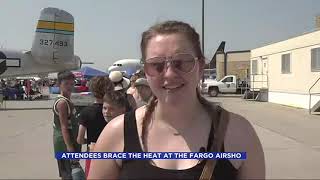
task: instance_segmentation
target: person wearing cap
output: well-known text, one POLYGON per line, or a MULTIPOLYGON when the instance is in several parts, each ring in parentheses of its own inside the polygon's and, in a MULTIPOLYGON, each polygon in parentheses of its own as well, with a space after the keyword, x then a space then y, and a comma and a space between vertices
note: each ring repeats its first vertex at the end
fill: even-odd
POLYGON ((135 90, 133 96, 135 99, 138 108, 147 104, 149 100, 152 95, 152 92, 147 81, 148 80, 144 78, 140 78, 135 81, 134 86, 135 90))
POLYGON ((137 107, 134 97, 130 94, 126 94, 128 93, 126 92, 129 87, 130 83, 130 80, 122 76, 124 75, 119 71, 112 71, 109 75, 109 79, 113 82, 114 86, 114 91, 119 91, 123 93, 124 93, 127 98, 128 102, 126 106, 126 112, 136 109, 137 107))
POLYGON ((130 80, 124 77, 122 73, 119 71, 112 71, 109 75, 109 79, 113 82, 114 86, 114 90, 117 91, 121 90, 125 90, 129 87, 130 83, 130 80))

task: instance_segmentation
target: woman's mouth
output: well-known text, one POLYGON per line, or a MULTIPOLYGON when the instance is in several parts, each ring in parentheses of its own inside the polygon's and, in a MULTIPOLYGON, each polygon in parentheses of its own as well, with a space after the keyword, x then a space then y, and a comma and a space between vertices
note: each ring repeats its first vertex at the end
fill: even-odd
POLYGON ((174 91, 179 89, 183 87, 184 85, 185 84, 181 84, 179 85, 164 85, 162 88, 168 91, 174 91))

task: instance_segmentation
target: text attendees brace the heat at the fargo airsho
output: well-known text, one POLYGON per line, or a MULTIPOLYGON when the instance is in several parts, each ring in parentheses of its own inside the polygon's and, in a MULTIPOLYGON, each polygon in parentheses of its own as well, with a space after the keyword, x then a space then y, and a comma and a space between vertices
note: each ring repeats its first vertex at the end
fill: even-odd
POLYGON ((246 159, 246 152, 84 152, 80 153, 64 152, 59 152, 61 153, 56 153, 56 159, 246 159))

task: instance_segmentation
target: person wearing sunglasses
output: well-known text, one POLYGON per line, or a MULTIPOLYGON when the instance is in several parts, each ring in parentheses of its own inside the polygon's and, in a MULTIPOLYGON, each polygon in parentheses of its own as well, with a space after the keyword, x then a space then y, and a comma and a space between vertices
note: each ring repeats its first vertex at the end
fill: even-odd
POLYGON ((149 160, 92 160, 92 170, 89 175, 89 179, 220 179, 265 179, 265 172, 264 153, 260 142, 255 131, 250 123, 242 117, 227 111, 217 105, 210 102, 201 96, 198 88, 203 72, 205 61, 200 45, 199 35, 189 24, 177 21, 167 21, 153 26, 142 34, 141 47, 142 60, 147 80, 152 91, 153 96, 147 105, 129 113, 117 117, 107 125, 99 138, 95 147, 95 151, 100 152, 202 152, 210 151, 229 152, 247 152, 247 160, 235 160, 221 159, 217 160, 179 159, 161 160, 157 159, 149 160))

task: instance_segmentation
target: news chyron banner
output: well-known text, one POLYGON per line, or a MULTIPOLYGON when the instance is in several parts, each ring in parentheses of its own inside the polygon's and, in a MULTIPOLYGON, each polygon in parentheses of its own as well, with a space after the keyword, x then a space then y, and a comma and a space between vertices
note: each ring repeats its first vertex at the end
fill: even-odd
POLYGON ((79 153, 73 152, 59 152, 61 153, 56 153, 56 159, 128 159, 133 159, 137 160, 138 159, 142 160, 147 159, 237 159, 241 160, 246 159, 246 152, 83 152, 79 153))

